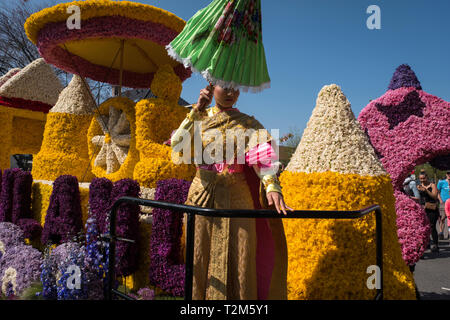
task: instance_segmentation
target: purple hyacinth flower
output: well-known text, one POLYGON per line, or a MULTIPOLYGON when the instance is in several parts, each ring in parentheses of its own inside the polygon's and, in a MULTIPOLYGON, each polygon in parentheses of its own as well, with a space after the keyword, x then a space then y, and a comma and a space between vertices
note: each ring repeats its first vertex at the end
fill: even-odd
POLYGON ((401 64, 395 71, 388 88, 390 90, 394 90, 403 87, 413 87, 418 90, 422 90, 421 85, 416 75, 409 65, 405 64, 401 64))

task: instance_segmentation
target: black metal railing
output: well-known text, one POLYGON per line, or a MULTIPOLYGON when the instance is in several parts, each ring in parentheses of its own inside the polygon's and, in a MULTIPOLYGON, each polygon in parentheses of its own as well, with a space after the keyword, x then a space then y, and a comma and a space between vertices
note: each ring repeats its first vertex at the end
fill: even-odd
POLYGON ((116 212, 120 204, 125 203, 133 203, 138 205, 170 210, 187 214, 186 239, 186 256, 185 279, 185 300, 192 301, 193 259, 194 252, 195 220, 195 216, 198 215, 210 217, 231 218, 260 218, 305 219, 358 219, 363 217, 372 212, 375 212, 376 226, 376 263, 380 272, 379 285, 376 289, 375 300, 383 300, 383 262, 382 239, 382 213, 379 205, 373 205, 360 210, 350 211, 327 211, 299 210, 290 212, 286 215, 277 213, 275 210, 249 210, 215 209, 205 208, 176 204, 166 202, 129 197, 122 197, 115 202, 110 211, 110 227, 108 236, 109 242, 108 290, 105 295, 105 299, 112 300, 113 294, 124 299, 134 300, 133 298, 113 288, 113 284, 115 280, 114 270, 115 246, 115 241, 130 241, 130 240, 119 238, 115 236, 116 222, 116 212))

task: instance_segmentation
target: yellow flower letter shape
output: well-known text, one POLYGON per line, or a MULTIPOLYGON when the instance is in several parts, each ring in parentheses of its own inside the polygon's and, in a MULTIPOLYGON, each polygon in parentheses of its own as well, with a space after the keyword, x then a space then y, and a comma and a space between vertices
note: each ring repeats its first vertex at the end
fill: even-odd
POLYGON ((78 181, 90 181, 92 177, 89 166, 88 150, 86 140, 87 131, 95 108, 90 93, 79 76, 74 75, 70 83, 61 93, 56 104, 50 111, 47 117, 42 145, 40 150, 34 160, 32 172, 34 180, 49 180, 53 181, 61 175, 72 175, 77 177, 78 181))
POLYGON ((91 160, 92 170, 95 176, 108 178, 112 181, 117 181, 126 178, 132 178, 134 168, 139 159, 139 155, 136 149, 135 126, 135 103, 131 100, 125 97, 115 97, 108 100, 101 104, 93 119, 89 128, 88 135, 89 155, 91 160))
POLYGON ((172 131, 177 129, 188 113, 188 109, 179 105, 178 102, 182 88, 181 82, 174 72, 172 67, 168 65, 161 66, 156 74, 151 86, 151 90, 159 98, 153 98, 138 102, 136 106, 136 134, 137 148, 140 154, 140 161, 136 166, 134 173, 134 179, 139 182, 141 186, 149 188, 156 188, 157 181, 173 178, 188 180, 192 180, 195 173, 195 167, 192 165, 176 165, 172 162, 171 153, 171 148, 162 143, 170 138, 172 131))
MULTIPOLYGON (((395 201, 390 177, 384 170, 368 140, 354 116, 349 102, 337 85, 324 86, 319 94, 316 105, 300 143, 289 164, 280 178, 286 203, 298 210, 356 210, 378 203, 382 208, 383 238, 384 297, 388 299, 415 299, 414 281, 412 274, 402 258, 397 236, 395 201)), ((373 299, 377 291, 369 288, 374 284, 374 274, 369 267, 376 265, 375 247, 375 214, 372 213, 362 219, 352 220, 306 220, 284 219, 284 225, 287 238, 289 259, 288 272, 288 298, 293 300, 298 299, 373 299)))

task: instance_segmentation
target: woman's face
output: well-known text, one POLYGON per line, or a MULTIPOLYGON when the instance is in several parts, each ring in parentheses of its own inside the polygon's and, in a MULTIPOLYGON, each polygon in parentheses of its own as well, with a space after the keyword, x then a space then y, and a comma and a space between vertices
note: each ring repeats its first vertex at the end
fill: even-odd
POLYGON ((421 184, 426 185, 428 185, 428 179, 426 175, 422 175, 422 173, 419 177, 419 179, 421 183, 421 184))
POLYGON ((215 103, 224 108, 231 108, 237 101, 240 94, 240 90, 229 89, 225 89, 217 85, 214 88, 214 97, 216 101, 217 102, 215 103))

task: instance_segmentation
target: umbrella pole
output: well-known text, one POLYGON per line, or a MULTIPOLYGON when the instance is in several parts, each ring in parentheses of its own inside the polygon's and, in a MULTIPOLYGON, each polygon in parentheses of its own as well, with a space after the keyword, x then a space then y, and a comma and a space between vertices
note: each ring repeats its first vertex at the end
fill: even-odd
POLYGON ((148 61, 151 65, 155 66, 156 69, 158 69, 158 66, 150 57, 140 46, 135 43, 131 42, 130 45, 136 48, 144 59, 148 61))
POLYGON ((122 91, 123 75, 123 71, 124 53, 124 46, 125 40, 122 39, 121 41, 120 50, 120 66, 119 83, 119 97, 121 97, 122 91))

